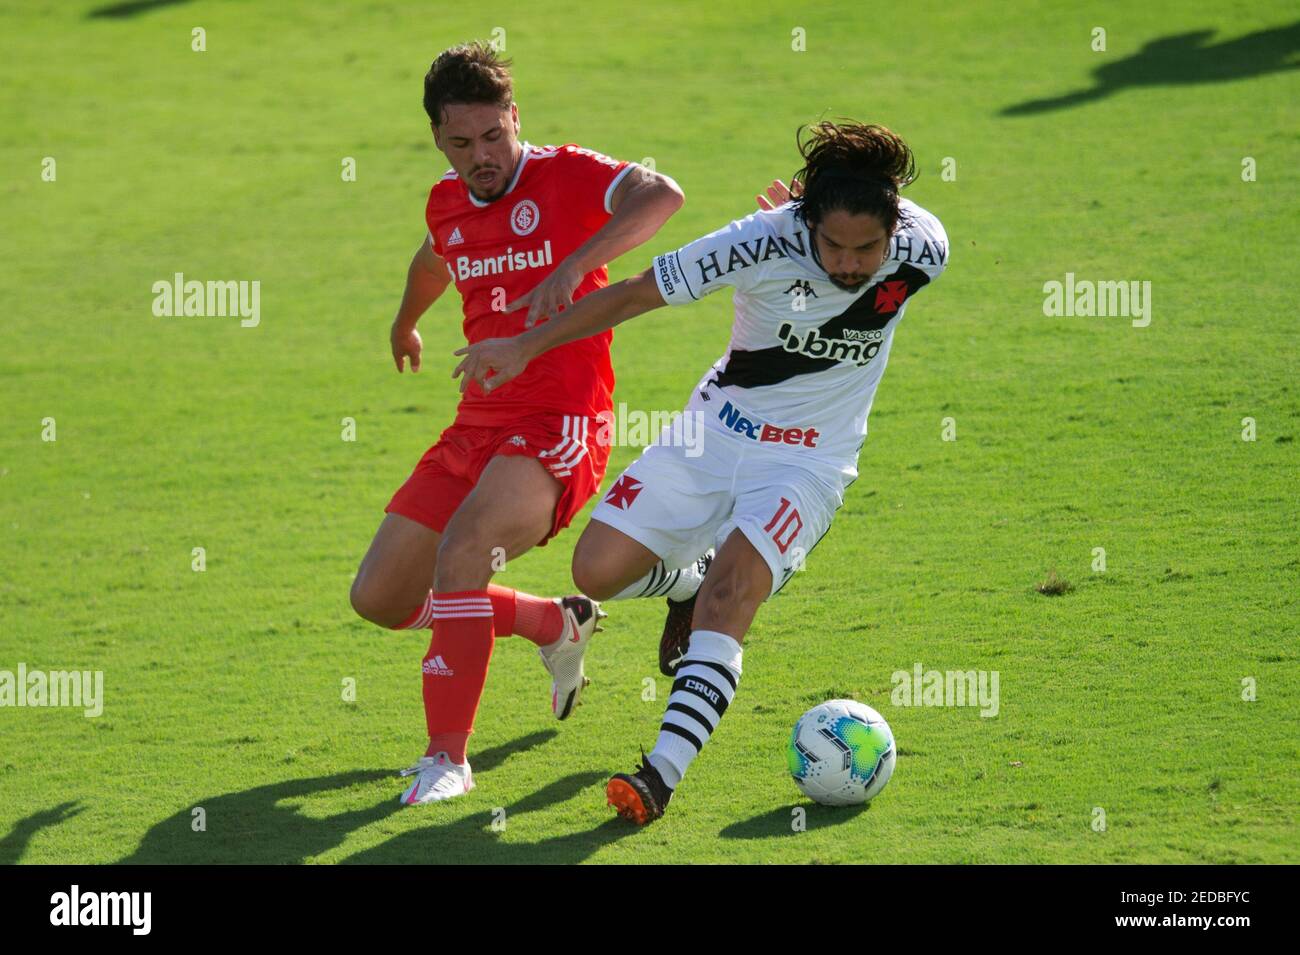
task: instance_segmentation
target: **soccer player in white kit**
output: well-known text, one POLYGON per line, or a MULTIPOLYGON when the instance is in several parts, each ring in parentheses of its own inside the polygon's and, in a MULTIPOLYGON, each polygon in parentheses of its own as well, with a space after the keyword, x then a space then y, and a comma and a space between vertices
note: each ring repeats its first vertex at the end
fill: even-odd
POLYGON ((699 381, 685 408, 706 426, 696 455, 667 428, 604 494, 574 552, 573 581, 594 600, 621 595, 655 568, 687 568, 712 547, 717 550, 694 600, 688 647, 681 658, 656 745, 637 771, 612 777, 606 795, 619 814, 642 825, 661 816, 674 790, 727 709, 741 676, 742 642, 760 603, 781 589, 825 533, 857 473, 857 456, 866 435, 868 413, 908 299, 940 275, 947 263, 949 241, 937 217, 898 194, 916 175, 911 151, 901 138, 882 126, 823 122, 799 137, 803 162, 791 200, 757 212, 662 256, 641 274, 598 291, 518 337, 484 341, 457 352, 466 356, 454 374, 464 373, 488 388, 520 374, 531 358, 562 343, 592 335, 661 305, 687 305, 725 286, 732 287, 735 316, 728 350, 699 381))

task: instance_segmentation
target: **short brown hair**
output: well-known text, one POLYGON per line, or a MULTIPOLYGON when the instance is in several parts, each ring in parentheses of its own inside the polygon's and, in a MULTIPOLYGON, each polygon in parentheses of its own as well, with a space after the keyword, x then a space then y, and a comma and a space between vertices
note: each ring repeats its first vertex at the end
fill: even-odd
POLYGON ((508 108, 513 101, 513 87, 510 72, 511 61, 500 58, 492 47, 477 41, 446 49, 434 61, 424 79, 423 106, 434 125, 441 125, 444 107, 449 104, 486 103, 508 108))

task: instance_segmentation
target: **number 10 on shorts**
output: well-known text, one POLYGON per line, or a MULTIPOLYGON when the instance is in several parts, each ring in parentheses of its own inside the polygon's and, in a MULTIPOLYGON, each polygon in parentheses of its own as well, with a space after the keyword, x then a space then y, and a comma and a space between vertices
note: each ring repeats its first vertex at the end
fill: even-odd
POLYGON ((772 536, 781 553, 785 553, 803 527, 803 522, 798 511, 787 498, 781 497, 780 506, 764 528, 764 532, 773 532, 772 536))

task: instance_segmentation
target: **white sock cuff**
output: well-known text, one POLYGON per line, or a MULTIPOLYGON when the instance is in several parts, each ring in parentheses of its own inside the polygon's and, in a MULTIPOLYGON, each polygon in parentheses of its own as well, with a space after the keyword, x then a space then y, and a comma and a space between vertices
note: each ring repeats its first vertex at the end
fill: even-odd
POLYGON ((694 659, 715 662, 727 667, 738 676, 742 673, 742 659, 743 649, 740 642, 728 635, 717 631, 703 630, 696 630, 691 633, 688 650, 682 662, 683 666, 694 659))
POLYGON ((684 768, 688 767, 695 754, 690 744, 683 739, 662 732, 653 752, 646 757, 648 762, 657 770, 669 789, 674 789, 679 785, 684 772, 684 768))
POLYGON ((640 598, 654 595, 667 581, 668 573, 661 559, 647 574, 630 584, 622 590, 606 599, 612 601, 640 598))
POLYGON ((699 572, 698 562, 694 562, 673 572, 672 584, 662 595, 671 600, 679 602, 689 599, 697 593, 703 581, 703 575, 699 572))
POLYGON ((669 569, 661 559, 652 567, 648 573, 612 596, 606 599, 610 601, 640 598, 667 598, 678 602, 686 600, 698 592, 703 579, 698 560, 691 562, 684 567, 669 569))

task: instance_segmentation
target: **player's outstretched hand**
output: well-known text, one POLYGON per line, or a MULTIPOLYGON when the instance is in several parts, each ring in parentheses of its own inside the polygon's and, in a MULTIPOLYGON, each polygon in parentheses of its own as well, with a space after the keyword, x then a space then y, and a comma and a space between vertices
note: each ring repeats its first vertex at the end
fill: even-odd
POLYGON ((471 380, 477 380, 484 392, 489 392, 518 376, 528 364, 528 358, 516 338, 495 338, 484 340, 458 349, 452 354, 465 356, 452 373, 453 379, 463 374, 459 390, 463 393, 471 380))
POLYGON ((404 369, 404 359, 409 359, 412 372, 418 372, 420 365, 422 342, 418 332, 413 328, 403 328, 395 323, 390 333, 390 340, 392 353, 397 369, 401 373, 404 369))
POLYGON ((758 194, 755 198, 760 210, 769 211, 802 194, 802 184, 796 179, 789 188, 781 180, 775 179, 766 191, 766 197, 758 194))
POLYGON ((531 328, 538 322, 546 318, 554 317, 564 308, 572 304, 572 294, 583 278, 582 273, 566 263, 561 264, 544 280, 532 290, 514 302, 506 305, 505 312, 514 312, 527 305, 528 311, 524 324, 525 329, 531 328))

